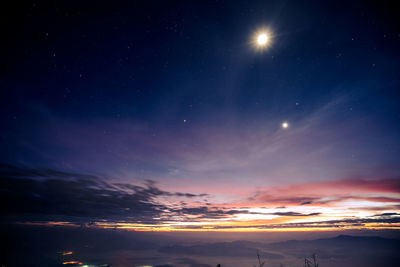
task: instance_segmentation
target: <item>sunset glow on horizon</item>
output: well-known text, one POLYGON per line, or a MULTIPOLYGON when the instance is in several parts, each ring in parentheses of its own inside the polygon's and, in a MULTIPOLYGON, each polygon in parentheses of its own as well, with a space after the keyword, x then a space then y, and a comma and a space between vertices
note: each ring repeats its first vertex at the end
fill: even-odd
MULTIPOLYGON (((395 179, 365 180, 360 179, 350 179, 346 180, 273 186, 261 188, 238 197, 229 203, 217 200, 227 191, 220 191, 220 197, 216 198, 211 194, 201 194, 173 192, 165 191, 152 182, 144 185, 112 184, 101 182, 102 190, 98 191, 96 184, 100 182, 93 180, 93 188, 84 190, 92 190, 91 195, 99 193, 107 195, 116 194, 123 198, 130 198, 134 199, 138 196, 144 197, 142 204, 148 207, 141 212, 140 219, 132 216, 128 207, 121 213, 107 219, 107 208, 104 215, 98 219, 93 218, 89 224, 84 223, 84 227, 122 229, 140 231, 219 231, 223 232, 294 231, 333 231, 354 229, 365 230, 400 229, 400 215, 398 211, 400 204, 400 194, 398 193, 399 181, 395 179)), ((20 223, 35 225, 82 226, 82 223, 76 223, 72 221, 33 221, 20 223)), ((60 192, 60 200, 64 194, 69 192, 60 192)), ((104 202, 108 201, 106 196, 104 202)))

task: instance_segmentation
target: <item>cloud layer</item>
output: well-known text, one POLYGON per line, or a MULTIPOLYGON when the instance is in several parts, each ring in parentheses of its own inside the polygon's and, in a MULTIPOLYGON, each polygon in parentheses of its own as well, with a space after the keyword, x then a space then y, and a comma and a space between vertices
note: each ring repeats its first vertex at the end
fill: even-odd
POLYGON ((264 188, 229 203, 220 203, 210 194, 196 194, 189 192, 171 192, 159 188, 156 182, 149 180, 141 185, 122 183, 110 183, 97 176, 64 172, 48 169, 30 169, 1 164, 0 169, 1 201, 8 205, 2 205, 1 212, 5 221, 12 222, 57 224, 70 224, 109 228, 113 227, 143 230, 251 230, 301 229, 370 228, 398 228, 400 224, 400 200, 398 179, 364 180, 359 179, 311 184, 302 184, 264 188))

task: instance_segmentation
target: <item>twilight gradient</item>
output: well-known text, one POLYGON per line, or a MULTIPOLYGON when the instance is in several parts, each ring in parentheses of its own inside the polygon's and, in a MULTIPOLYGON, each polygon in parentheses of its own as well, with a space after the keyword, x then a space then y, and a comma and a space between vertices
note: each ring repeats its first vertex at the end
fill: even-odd
POLYGON ((171 3, 162 3, 117 3, 99 6, 48 3, 28 4, 11 8, 7 26, 5 51, 11 51, 2 63, 7 71, 1 76, 0 114, 2 121, 0 148, 2 203, 9 203, 0 210, 6 221, 12 223, 118 228, 142 230, 211 231, 284 231, 358 229, 398 229, 400 225, 400 116, 399 73, 400 65, 398 18, 386 5, 377 8, 371 4, 314 3, 308 6, 297 2, 251 1, 244 8, 241 2, 215 2, 171 3), (251 46, 252 34, 263 28, 271 29, 272 42, 267 49, 260 51, 251 46), (286 122, 291 126, 283 129, 282 122, 286 122))

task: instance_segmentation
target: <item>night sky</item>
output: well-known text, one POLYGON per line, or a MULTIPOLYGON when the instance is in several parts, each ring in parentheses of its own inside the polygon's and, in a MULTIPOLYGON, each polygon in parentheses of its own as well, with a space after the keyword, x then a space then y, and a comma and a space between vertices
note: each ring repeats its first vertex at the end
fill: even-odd
POLYGON ((400 224, 400 20, 394 6, 381 1, 236 1, 142 1, 95 3, 26 1, 2 8, 1 22, 2 26, 0 90, 0 161, 2 216, 9 223, 79 225, 90 227, 117 227, 141 230, 194 230, 241 231, 361 229, 398 229, 400 224), (268 33, 268 44, 261 48, 254 39, 262 32, 268 33))

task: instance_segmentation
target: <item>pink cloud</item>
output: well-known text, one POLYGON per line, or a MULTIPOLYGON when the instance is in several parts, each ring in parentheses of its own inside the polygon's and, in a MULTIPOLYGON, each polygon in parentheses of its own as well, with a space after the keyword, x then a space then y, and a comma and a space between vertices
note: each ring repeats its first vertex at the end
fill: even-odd
POLYGON ((279 203, 289 205, 310 204, 314 203, 325 204, 351 199, 378 202, 400 202, 400 179, 393 178, 391 179, 368 180, 362 179, 353 179, 334 181, 311 183, 298 184, 285 186, 278 186, 268 187, 256 193, 250 200, 271 203, 279 203))

